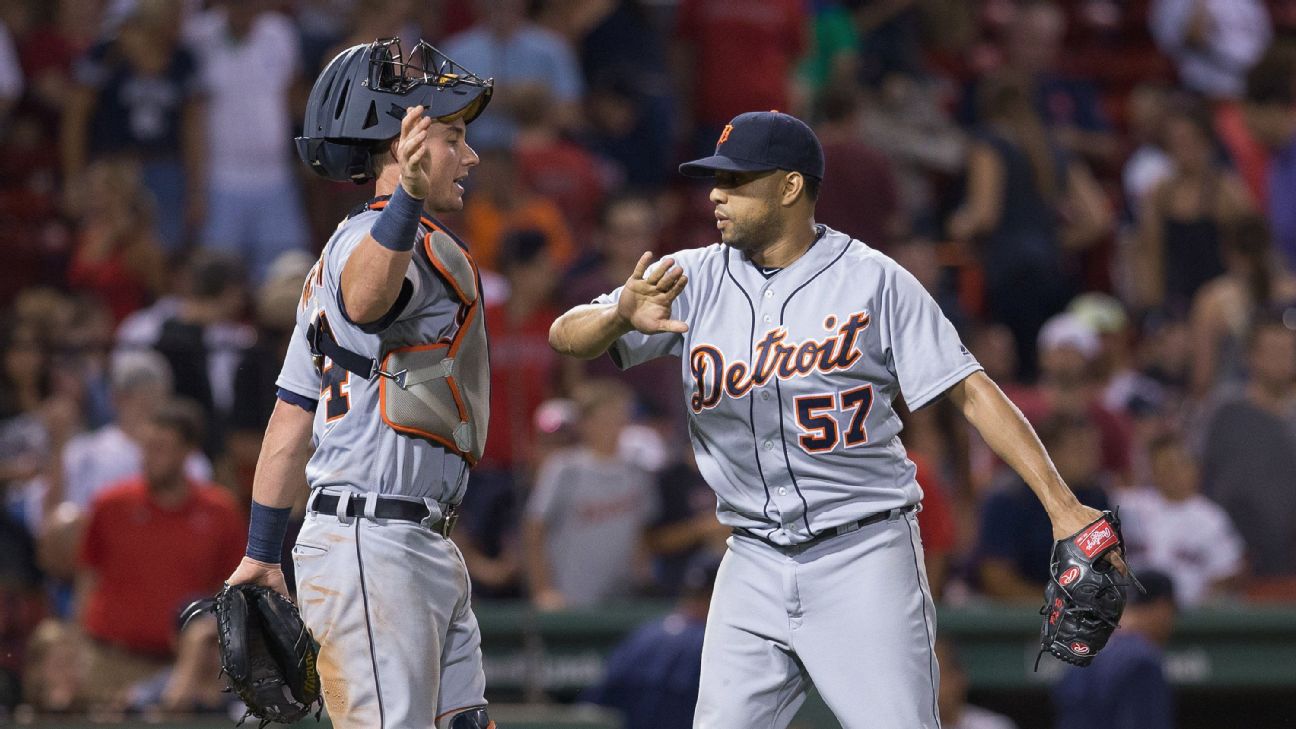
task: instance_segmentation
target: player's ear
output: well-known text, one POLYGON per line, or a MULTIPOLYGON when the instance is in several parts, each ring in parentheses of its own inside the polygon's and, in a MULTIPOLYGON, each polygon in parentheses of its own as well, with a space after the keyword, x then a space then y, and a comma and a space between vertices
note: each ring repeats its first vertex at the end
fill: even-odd
POLYGON ((786 173, 783 177, 783 181, 781 187, 781 204, 786 207, 794 204, 805 190, 805 178, 801 173, 793 171, 786 173))

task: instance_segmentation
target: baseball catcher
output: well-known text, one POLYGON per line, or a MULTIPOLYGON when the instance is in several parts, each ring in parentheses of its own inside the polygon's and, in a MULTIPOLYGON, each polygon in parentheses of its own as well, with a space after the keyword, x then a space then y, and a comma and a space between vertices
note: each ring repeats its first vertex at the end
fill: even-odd
MULTIPOLYGON (((1040 657, 1046 651, 1066 662, 1079 666, 1087 666, 1099 650, 1103 648, 1118 625, 1126 602, 1125 586, 1129 583, 1121 576, 1109 554, 1123 555, 1124 546, 1118 517, 1109 511, 1067 539, 1055 542, 1051 556, 1050 581, 1045 590, 1040 657)), ((1128 581, 1143 589, 1130 572, 1128 581)))
POLYGON ((292 602, 273 589, 247 584, 227 586, 214 598, 193 603, 185 612, 185 623, 203 611, 215 614, 223 675, 228 678, 230 691, 238 695, 248 708, 241 723, 249 717, 260 719, 259 728, 272 723, 293 723, 308 715, 314 707, 318 720, 322 704, 319 676, 316 667, 317 648, 292 602))

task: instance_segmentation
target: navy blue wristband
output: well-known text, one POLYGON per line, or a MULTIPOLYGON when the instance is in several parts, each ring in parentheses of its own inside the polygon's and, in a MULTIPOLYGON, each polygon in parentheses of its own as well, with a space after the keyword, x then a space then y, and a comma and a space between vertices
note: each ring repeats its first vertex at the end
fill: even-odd
POLYGON ((410 251, 414 248, 424 201, 411 197, 399 183, 369 232, 370 236, 381 245, 387 249, 399 252, 410 251))
POLYGON ((282 557, 282 550, 292 508, 275 508, 266 506, 252 500, 248 542, 245 554, 255 560, 272 564, 280 564, 282 557))

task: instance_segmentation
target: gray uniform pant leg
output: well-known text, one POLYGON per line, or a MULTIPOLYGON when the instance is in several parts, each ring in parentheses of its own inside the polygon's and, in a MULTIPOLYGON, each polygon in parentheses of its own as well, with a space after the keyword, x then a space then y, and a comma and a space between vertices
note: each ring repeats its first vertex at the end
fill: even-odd
POLYGON ((717 580, 704 646, 696 729, 785 728, 791 721, 809 683, 813 684, 844 729, 938 729, 937 703, 938 671, 934 654, 935 614, 927 584, 915 515, 911 513, 818 543, 804 550, 779 550, 747 537, 733 537, 717 580))
POLYGON ((485 705, 479 631, 471 610, 467 570, 454 543, 417 524, 403 521, 356 518, 339 519, 334 515, 308 514, 293 552, 297 572, 298 600, 304 621, 320 645, 319 666, 326 705, 333 724, 341 729, 434 729, 437 715, 455 708, 485 705))
POLYGON ((746 538, 732 537, 716 577, 704 638, 699 694, 694 719, 694 729, 782 729, 788 725, 806 698, 807 683, 803 670, 792 653, 790 620, 786 592, 794 577, 794 569, 779 552, 746 538))
POLYGON ((845 729, 939 729, 937 702, 939 672, 934 652, 935 612, 926 577, 916 516, 913 512, 822 543, 807 551, 801 594, 804 618, 793 634, 793 645, 821 696, 845 729))

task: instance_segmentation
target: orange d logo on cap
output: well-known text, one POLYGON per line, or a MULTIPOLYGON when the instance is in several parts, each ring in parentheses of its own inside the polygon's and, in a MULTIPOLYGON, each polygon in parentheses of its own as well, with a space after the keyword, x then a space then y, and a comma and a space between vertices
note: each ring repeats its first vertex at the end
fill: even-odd
POLYGON ((727 140, 733 128, 733 124, 726 124, 716 144, 717 149, 727 140))

